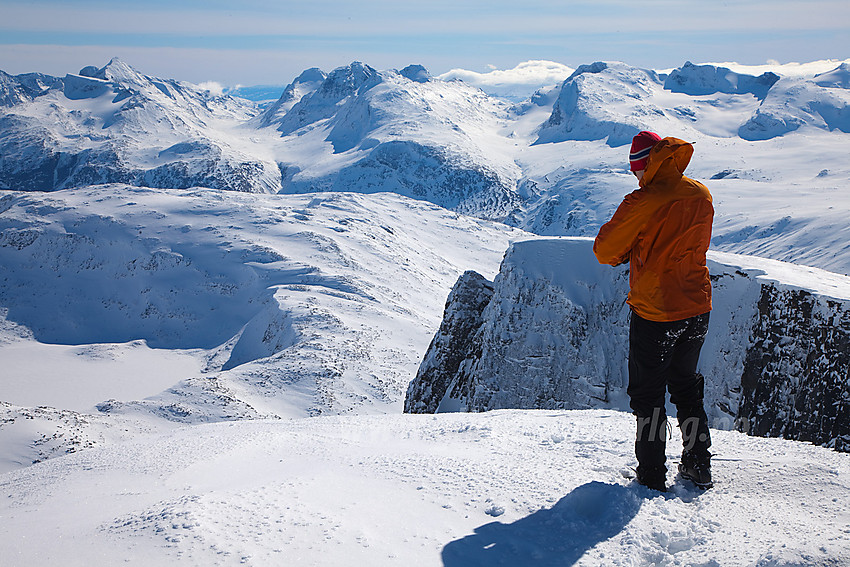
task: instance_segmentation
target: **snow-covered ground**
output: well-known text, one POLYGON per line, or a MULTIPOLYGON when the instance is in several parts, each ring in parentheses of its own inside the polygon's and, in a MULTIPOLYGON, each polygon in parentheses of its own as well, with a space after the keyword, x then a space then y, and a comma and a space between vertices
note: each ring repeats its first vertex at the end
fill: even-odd
MULTIPOLYGON (((668 494, 655 493, 624 478, 622 469, 632 463, 632 416, 617 411, 500 411, 477 414, 354 416, 282 421, 247 421, 186 427, 162 436, 144 437, 42 463, 0 477, 0 553, 6 566, 55 565, 296 565, 300 566, 397 565, 435 566, 702 565, 846 565, 850 560, 850 455, 785 440, 752 438, 736 432, 714 431, 716 487, 703 493, 670 471, 668 494)), ((677 429, 668 445, 669 465, 675 465, 680 442, 677 429)))

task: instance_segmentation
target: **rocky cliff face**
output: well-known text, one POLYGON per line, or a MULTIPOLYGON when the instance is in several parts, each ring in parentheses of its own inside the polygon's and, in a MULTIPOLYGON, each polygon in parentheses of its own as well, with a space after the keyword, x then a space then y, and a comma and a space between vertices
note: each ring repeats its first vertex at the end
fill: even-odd
POLYGON ((445 411, 482 411, 501 408, 566 408, 623 407, 622 393, 625 388, 625 363, 620 345, 625 340, 628 314, 624 299, 628 284, 626 271, 618 269, 604 275, 605 267, 586 262, 590 241, 584 239, 529 240, 515 244, 509 249, 488 301, 465 302, 466 293, 459 293, 473 277, 467 273, 458 283, 447 304, 447 316, 407 394, 406 411, 425 412, 432 408, 445 411), (436 375, 447 385, 428 390, 428 382, 436 375), (458 313, 464 314, 465 326, 452 324, 458 313), (469 323, 481 321, 475 328, 469 323))
POLYGON ((493 297, 493 284, 475 271, 467 271, 458 279, 447 300, 444 318, 438 331, 430 345, 416 381, 411 387, 406 399, 405 413, 435 413, 439 411, 447 411, 449 407, 440 405, 443 400, 462 399, 469 395, 470 381, 455 379, 461 374, 468 378, 468 369, 460 366, 465 362, 479 359, 481 352, 481 337, 479 331, 483 324, 483 311, 493 297))
MULTIPOLYGON (((473 293, 471 289, 488 289, 488 282, 473 272, 464 274, 448 299, 445 319, 407 393, 405 412, 474 411, 508 408, 543 409, 628 408, 627 385, 628 271, 596 264, 589 239, 568 239, 519 241, 508 250, 500 272, 487 293, 473 293)), ((709 264, 714 288, 714 310, 699 369, 707 377, 706 406, 713 427, 738 429, 758 436, 780 436, 827 445, 846 452, 850 447, 850 299, 850 284, 844 276, 804 274, 802 268, 740 256, 717 254, 709 264), (794 272, 786 281, 771 274, 794 272), (819 277, 831 286, 816 285, 819 277)))
POLYGON ((763 285, 741 382, 740 427, 755 435, 796 439, 831 446, 840 451, 850 451, 850 308, 850 302, 824 298, 803 290, 781 289, 773 285, 763 285))

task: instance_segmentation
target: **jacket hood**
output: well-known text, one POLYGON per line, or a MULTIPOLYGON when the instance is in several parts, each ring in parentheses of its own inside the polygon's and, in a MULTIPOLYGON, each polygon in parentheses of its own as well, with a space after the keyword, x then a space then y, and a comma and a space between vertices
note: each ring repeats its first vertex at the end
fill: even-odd
POLYGON ((639 185, 644 186, 656 179, 673 177, 677 179, 682 177, 689 163, 694 151, 693 145, 681 139, 671 137, 667 137, 656 143, 650 152, 646 169, 639 185))

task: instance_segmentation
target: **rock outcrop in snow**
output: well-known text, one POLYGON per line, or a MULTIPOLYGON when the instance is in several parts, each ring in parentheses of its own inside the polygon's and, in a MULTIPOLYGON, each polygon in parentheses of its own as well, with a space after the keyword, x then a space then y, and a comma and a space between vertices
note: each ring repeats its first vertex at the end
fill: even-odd
POLYGON ((850 339, 850 301, 820 296, 803 290, 763 284, 741 381, 741 397, 739 413, 742 428, 755 435, 790 438, 834 447, 841 451, 850 452, 850 339))
MULTIPOLYGON (((542 409, 618 408, 626 411, 628 307, 624 302, 628 290, 627 269, 597 265, 588 239, 528 240, 510 246, 494 284, 491 299, 469 292, 471 281, 480 289, 489 283, 465 273, 448 299, 444 324, 434 339, 406 396, 405 411, 412 413, 443 411, 481 411, 505 408, 542 409)), ((850 370, 850 282, 848 278, 746 257, 716 254, 710 264, 714 290, 714 306, 709 333, 702 353, 700 371, 707 377, 706 406, 713 427, 738 429, 757 435, 782 436, 850 450, 850 423, 847 419, 850 390, 846 379, 850 370)))
POLYGON ((435 413, 439 411, 449 411, 449 407, 440 405, 444 400, 463 399, 469 396, 470 381, 457 379, 458 374, 467 372, 461 366, 465 361, 476 360, 481 356, 481 335, 479 331, 484 323, 482 315, 487 304, 491 301, 493 294, 493 284, 475 271, 467 271, 460 277, 449 295, 442 322, 429 347, 416 379, 411 385, 406 398, 405 413, 435 413))

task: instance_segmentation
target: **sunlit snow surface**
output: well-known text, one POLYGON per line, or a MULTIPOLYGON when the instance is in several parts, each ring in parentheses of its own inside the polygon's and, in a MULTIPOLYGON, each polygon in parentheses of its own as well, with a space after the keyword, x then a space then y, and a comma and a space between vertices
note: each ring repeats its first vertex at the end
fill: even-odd
MULTIPOLYGON (((661 495, 624 478, 622 471, 631 461, 633 418, 625 413, 602 411, 502 411, 477 414, 354 416, 285 421, 257 421, 195 426, 160 436, 145 437, 43 463, 0 477, 0 548, 4 565, 95 564, 166 565, 443 565, 455 567, 494 565, 836 565, 850 562, 849 455, 785 440, 752 438, 736 432, 716 432, 715 487, 705 493, 669 472, 670 493, 661 495)), ((676 462, 680 440, 676 431, 668 446, 668 456, 676 462)))

